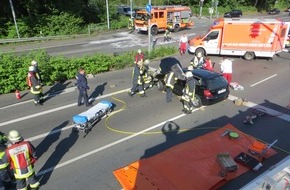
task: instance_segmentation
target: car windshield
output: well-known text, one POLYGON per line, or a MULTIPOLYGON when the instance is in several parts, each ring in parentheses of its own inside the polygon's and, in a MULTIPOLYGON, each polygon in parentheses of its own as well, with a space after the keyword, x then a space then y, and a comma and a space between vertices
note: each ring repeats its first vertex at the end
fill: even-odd
POLYGON ((220 76, 216 76, 216 77, 211 78, 207 80, 208 89, 210 90, 214 90, 226 87, 227 86, 227 82, 224 77, 220 76))

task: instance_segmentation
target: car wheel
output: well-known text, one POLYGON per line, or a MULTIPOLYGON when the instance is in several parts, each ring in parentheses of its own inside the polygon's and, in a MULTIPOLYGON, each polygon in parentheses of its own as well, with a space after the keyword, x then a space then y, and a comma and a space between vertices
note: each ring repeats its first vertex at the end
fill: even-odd
POLYGON ((197 48, 195 52, 196 56, 198 53, 202 53, 201 54, 204 58, 205 54, 205 50, 202 48, 197 48))
POLYGON ((165 87, 164 82, 162 80, 158 80, 157 85, 157 89, 161 91, 163 91, 165 87))
POLYGON ((196 108, 198 108, 202 106, 202 102, 200 97, 197 95, 195 95, 195 98, 192 102, 193 106, 196 108))
POLYGON ((158 27, 156 26, 152 26, 151 29, 151 34, 155 36, 156 35, 158 34, 158 27))
POLYGON ((244 59, 246 60, 250 60, 254 59, 255 55, 254 52, 246 52, 244 55, 244 59))

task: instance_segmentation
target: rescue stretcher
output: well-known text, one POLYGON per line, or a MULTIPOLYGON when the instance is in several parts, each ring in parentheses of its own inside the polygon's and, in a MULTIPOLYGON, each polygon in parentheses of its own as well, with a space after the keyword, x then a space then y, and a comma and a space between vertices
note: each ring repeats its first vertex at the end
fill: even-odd
POLYGON ((83 112, 77 115, 74 115, 73 118, 73 125, 74 123, 72 130, 75 132, 82 131, 87 135, 95 124, 99 121, 105 116, 106 116, 111 112, 113 108, 113 104, 109 101, 103 100, 97 104, 86 111, 83 112))

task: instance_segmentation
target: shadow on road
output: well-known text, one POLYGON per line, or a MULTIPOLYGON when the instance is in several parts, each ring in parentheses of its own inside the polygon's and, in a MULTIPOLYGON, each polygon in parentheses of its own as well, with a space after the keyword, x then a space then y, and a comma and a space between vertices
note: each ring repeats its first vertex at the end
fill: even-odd
POLYGON ((107 82, 105 82, 102 84, 97 86, 90 96, 89 97, 90 100, 91 98, 94 99, 98 97, 98 96, 102 96, 104 92, 105 88, 105 87, 107 84, 107 82))
POLYGON ((41 185, 45 185, 46 184, 55 168, 62 158, 73 146, 76 142, 79 137, 78 133, 75 133, 71 132, 69 136, 60 141, 58 145, 56 146, 55 150, 50 156, 40 170, 40 172, 43 171, 47 170, 47 172, 45 172, 41 178, 40 183, 41 185))
POLYGON ((61 133, 61 129, 68 125, 69 123, 69 121, 67 120, 58 126, 52 129, 46 136, 43 140, 36 148, 37 151, 36 152, 38 158, 42 156, 44 152, 45 153, 48 150, 51 145, 59 139, 61 133))
POLYGON ((61 93, 66 89, 69 84, 71 84, 71 81, 67 81, 69 82, 58 82, 53 85, 48 91, 43 94, 48 96, 44 99, 44 103, 45 102, 52 98, 52 97, 61 93))

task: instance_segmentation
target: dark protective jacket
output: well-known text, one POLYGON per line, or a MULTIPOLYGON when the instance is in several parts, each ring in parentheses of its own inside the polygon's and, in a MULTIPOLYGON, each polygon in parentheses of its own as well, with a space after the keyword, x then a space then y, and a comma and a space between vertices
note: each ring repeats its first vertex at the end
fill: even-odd
POLYGON ((40 94, 42 91, 41 82, 37 76, 36 76, 35 72, 29 72, 29 74, 30 78, 29 78, 31 85, 31 93, 36 94, 40 94))
POLYGON ((89 90, 89 86, 87 85, 87 81, 86 77, 82 74, 78 73, 76 77, 77 81, 77 85, 78 89, 82 92, 89 90))

